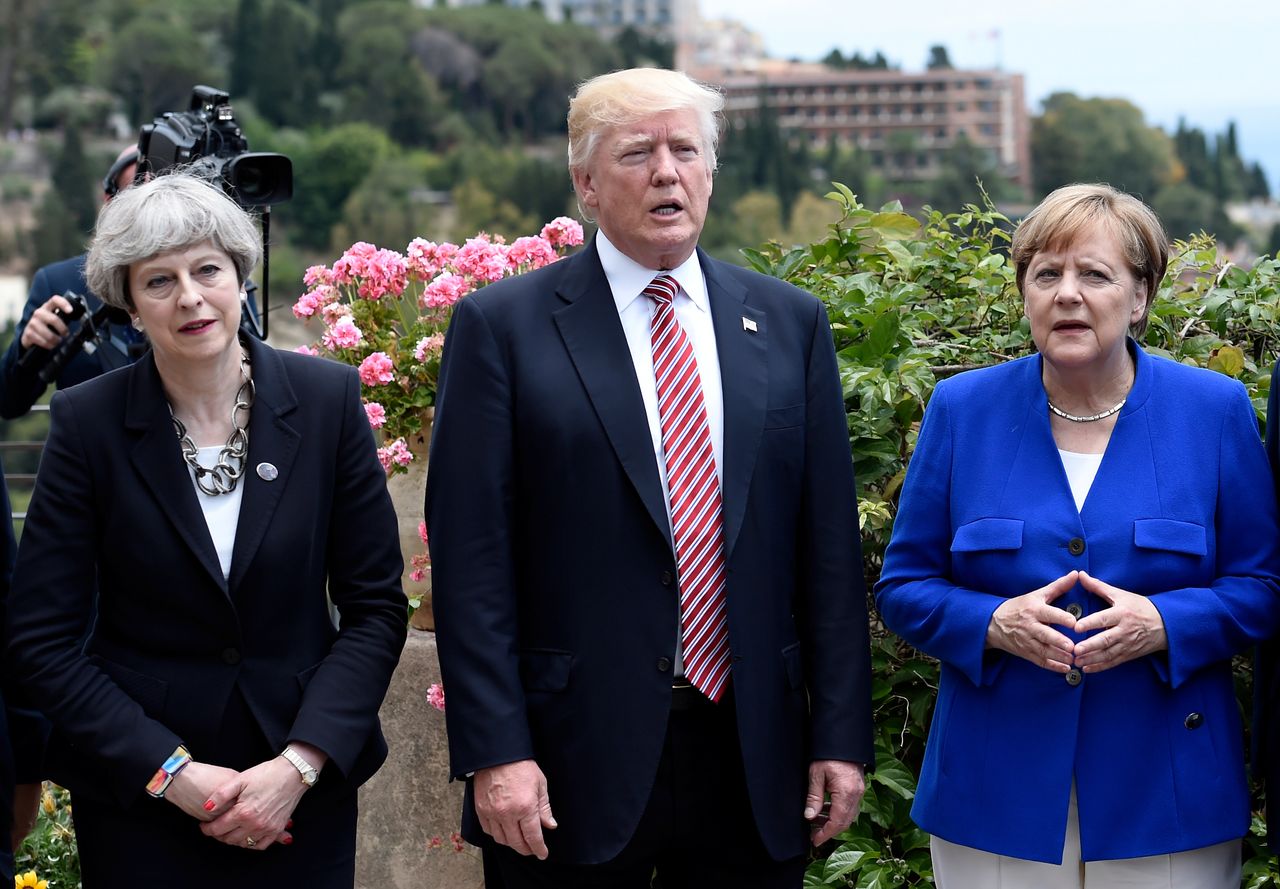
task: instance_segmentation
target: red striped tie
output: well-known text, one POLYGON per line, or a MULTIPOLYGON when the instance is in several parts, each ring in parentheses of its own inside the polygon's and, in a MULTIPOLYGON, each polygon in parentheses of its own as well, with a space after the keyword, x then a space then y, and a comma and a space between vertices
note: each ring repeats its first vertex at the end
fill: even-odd
POLYGON ((721 491, 715 468, 714 454, 697 363, 691 344, 675 316, 672 303, 680 287, 673 277, 661 274, 642 291, 657 304, 651 320, 652 349, 680 594, 683 663, 686 679, 707 697, 718 702, 729 678, 730 657, 727 622, 721 491))

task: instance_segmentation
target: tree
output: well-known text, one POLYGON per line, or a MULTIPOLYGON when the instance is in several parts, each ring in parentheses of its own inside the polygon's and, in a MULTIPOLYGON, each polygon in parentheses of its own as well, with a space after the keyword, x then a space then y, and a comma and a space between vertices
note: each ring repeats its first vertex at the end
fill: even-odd
POLYGON ((927 70, 951 70, 953 66, 949 58, 949 54, 945 45, 932 45, 929 50, 929 56, 926 64, 927 70))
POLYGON ((623 67, 631 67, 650 66, 670 69, 674 68, 675 47, 671 42, 648 36, 642 33, 633 26, 627 25, 613 41, 620 53, 623 67))
POLYGON ((185 110, 188 106, 193 85, 216 80, 206 45, 189 29, 162 18, 139 17, 132 20, 118 31, 103 57, 103 78, 105 85, 124 99, 128 118, 145 122, 166 111, 185 110))
POLYGON ((1172 141, 1164 131, 1147 125, 1140 109, 1123 99, 1081 98, 1070 92, 1050 95, 1044 102, 1043 113, 1032 120, 1031 146, 1035 189, 1043 194, 1063 185, 1075 182, 1106 182, 1125 191, 1150 198, 1160 186, 1176 181, 1180 172, 1172 141))
POLYGON ((77 126, 69 124, 65 127, 63 144, 51 171, 52 183, 71 226, 78 232, 86 234, 93 229, 97 213, 95 182, 97 178, 85 156, 80 131, 77 126))
POLYGON ((233 97, 250 96, 254 89, 259 72, 259 62, 264 50, 264 33, 263 29, 262 0, 240 0, 228 48, 230 53, 229 77, 230 91, 233 97))
POLYGON ((320 250, 329 246, 331 228, 339 220, 344 205, 351 194, 382 159, 394 151, 386 132, 366 123, 347 123, 320 135, 293 156, 295 191, 293 199, 280 207, 280 221, 288 227, 294 242, 320 250))

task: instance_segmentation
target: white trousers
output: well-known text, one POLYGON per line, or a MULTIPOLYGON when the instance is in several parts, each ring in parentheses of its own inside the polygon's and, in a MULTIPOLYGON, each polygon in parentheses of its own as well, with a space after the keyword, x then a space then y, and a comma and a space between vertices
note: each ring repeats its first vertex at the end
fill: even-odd
POLYGON ((1235 840, 1183 852, 1128 859, 1081 862, 1078 814, 1074 786, 1071 794, 1062 865, 1055 865, 1004 856, 952 843, 937 837, 930 839, 936 889, 1239 889, 1241 878, 1241 841, 1235 840))

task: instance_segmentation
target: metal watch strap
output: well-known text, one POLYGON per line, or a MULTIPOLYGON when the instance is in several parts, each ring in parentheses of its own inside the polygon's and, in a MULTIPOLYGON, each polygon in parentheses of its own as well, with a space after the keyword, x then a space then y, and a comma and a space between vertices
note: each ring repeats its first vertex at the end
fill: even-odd
POLYGON ((281 755, 298 770, 302 783, 309 787, 314 785, 318 778, 318 771, 309 763, 291 746, 286 746, 281 755))

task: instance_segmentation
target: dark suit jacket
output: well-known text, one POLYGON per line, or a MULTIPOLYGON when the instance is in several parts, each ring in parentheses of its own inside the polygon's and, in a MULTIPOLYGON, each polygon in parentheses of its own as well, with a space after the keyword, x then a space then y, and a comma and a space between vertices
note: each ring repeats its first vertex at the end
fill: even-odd
MULTIPOLYGON (((535 273, 494 284, 458 302, 444 352, 427 494, 438 640, 445 687, 452 773, 456 778, 485 767, 533 757, 544 771, 559 827, 547 836, 551 854, 563 862, 609 861, 626 845, 645 807, 661 753, 670 702, 679 605, 673 551, 649 426, 619 317, 594 245, 535 273)), ((728 617, 738 723, 752 809, 767 850, 778 859, 802 854, 808 835, 802 816, 808 761, 819 758, 872 761, 867 626, 855 494, 844 409, 827 317, 818 300, 789 285, 700 255, 716 333, 724 396, 723 513, 728 584, 728 617)), ((463 835, 483 842, 468 791, 463 835)))
MULTIPOLYGON (((11 686, 7 665, 1 666, 0 697, 0 879, 12 878, 12 864, 8 842, 12 826, 14 783, 33 783, 39 780, 39 770, 46 727, 37 713, 15 706, 22 697, 17 688, 11 686)), ((16 549, 9 496, 3 475, 4 468, 0 467, 0 521, 4 521, 0 533, 0 639, 7 621, 8 599, 12 569, 16 549)))
POLYGON ((20 548, 11 607, 11 643, 20 675, 74 751, 73 791, 98 795, 128 806, 179 742, 187 745, 197 759, 220 764, 222 721, 238 693, 270 748, 277 753, 290 738, 316 745, 331 757, 320 784, 355 786, 373 774, 386 754, 376 714, 404 640, 406 611, 396 522, 352 368, 279 351, 247 337, 256 387, 243 496, 229 581, 224 579, 174 430, 153 357, 54 395, 51 426, 20 548), (84 649, 80 650, 97 578, 98 617, 84 649), (341 630, 334 630, 326 603, 325 588, 341 615, 341 630), (268 482, 254 469, 268 461, 279 475, 268 482))
MULTIPOLYGON (((1264 780, 1266 795, 1270 811, 1280 811, 1280 762, 1280 639, 1273 638, 1263 643, 1257 651, 1254 673, 1254 706, 1252 732, 1252 764, 1255 777, 1264 780)), ((1280 500, 1280 364, 1273 371, 1268 399, 1265 444, 1276 486, 1276 497, 1280 500)), ((1272 852, 1280 852, 1280 830, 1267 831, 1272 852)), ((1275 819, 1269 819, 1274 826, 1275 819)))

